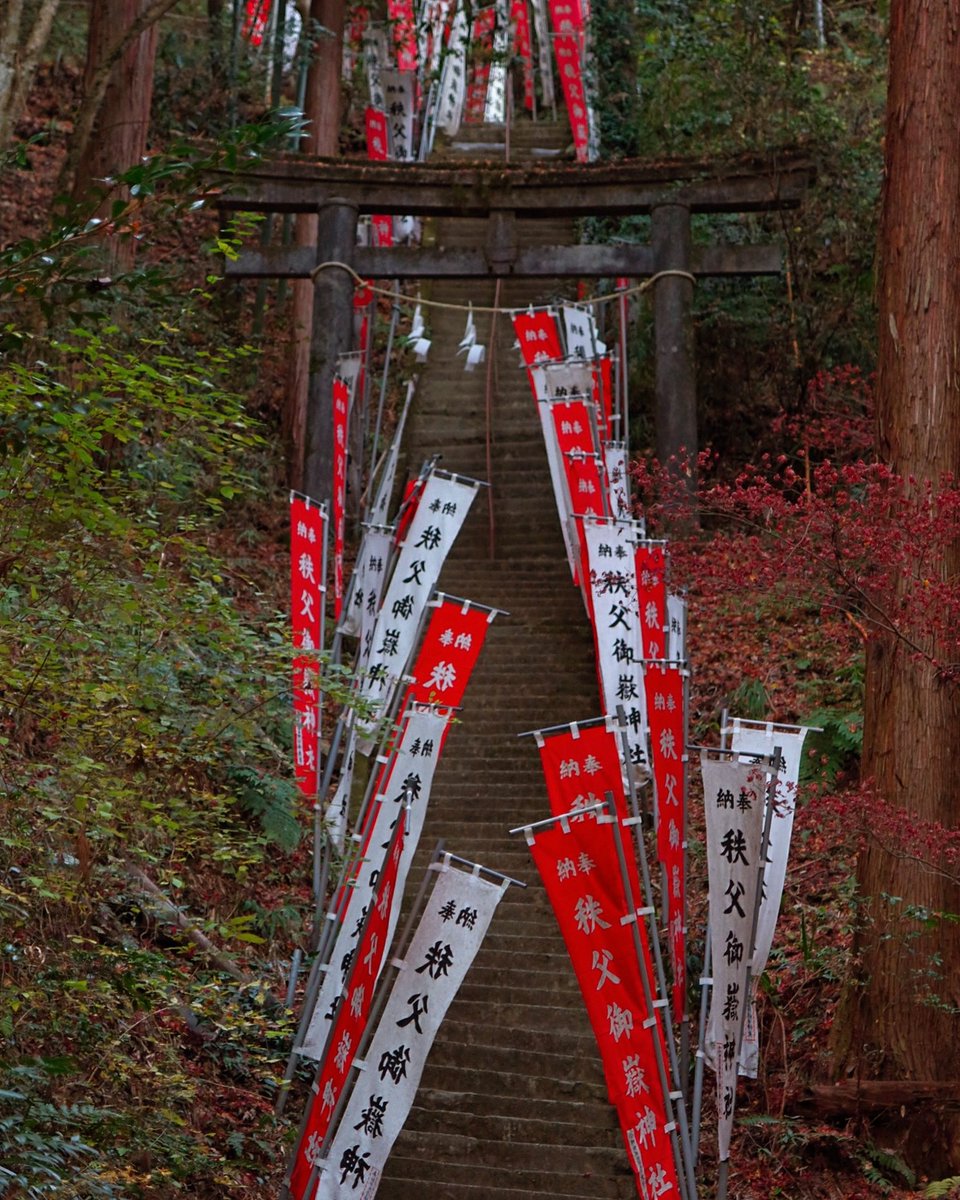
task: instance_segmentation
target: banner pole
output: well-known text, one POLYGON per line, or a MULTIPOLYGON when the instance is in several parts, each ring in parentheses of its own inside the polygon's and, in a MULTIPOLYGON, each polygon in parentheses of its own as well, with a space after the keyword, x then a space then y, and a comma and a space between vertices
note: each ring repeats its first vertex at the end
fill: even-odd
POLYGON ((705 945, 703 966, 700 981, 701 988, 698 1033, 698 1045, 695 1056, 695 1062, 692 1107, 692 1144, 695 1163, 699 1160, 700 1131, 701 1120, 704 1062, 705 1054, 704 1050, 708 1004, 712 986, 711 970, 712 966, 712 951, 710 939, 710 927, 708 922, 705 928, 705 945))
MULTIPOLYGON (((313 927, 315 932, 319 923, 325 884, 326 868, 326 841, 323 835, 320 785, 321 775, 321 730, 323 702, 323 693, 320 673, 318 669, 318 692, 316 709, 317 749, 315 779, 314 812, 313 877, 314 910, 313 927)), ((322 652, 326 631, 326 612, 329 528, 329 522, 326 502, 319 504, 323 522, 323 541, 321 555, 321 578, 323 582, 320 598, 320 646, 322 652)))
MULTIPOLYGON (((392 307, 390 322, 388 330, 383 369, 373 436, 371 442, 371 452, 369 472, 370 483, 368 496, 372 497, 373 493, 372 482, 374 477, 377 449, 379 444, 379 440, 389 375, 393 344, 399 319, 399 304, 395 301, 392 307)), ((392 289, 396 292, 398 281, 392 281, 392 289)))
MULTIPOLYGON (((627 739, 625 713, 622 705, 617 705, 617 711, 623 760, 627 767, 625 772, 632 817, 636 854, 640 866, 645 905, 648 911, 648 931, 657 977, 657 985, 660 996, 667 997, 666 978, 654 912, 649 864, 643 835, 642 820, 633 773, 629 768, 629 744, 627 739)), ((688 1191, 692 1200, 696 1200, 696 1184, 687 1116, 685 1105, 681 1102, 677 1107, 685 1164, 687 1164, 688 1191)), ((663 1034, 669 1057, 675 1088, 683 1096, 676 1046, 671 1021, 664 1021, 663 1034)))
MULTIPOLYGON (((686 946, 688 910, 689 850, 688 846, 689 824, 689 756, 686 751, 689 733, 690 689, 690 673, 689 668, 683 673, 683 758, 684 762, 682 800, 683 807, 682 838, 683 858, 682 862, 684 883, 681 910, 681 924, 684 940, 684 954, 687 959, 686 946)), ((683 1011, 680 1015, 680 1060, 681 1084, 686 1098, 689 1090, 690 1038, 691 1016, 687 989, 683 997, 683 1011)), ((692 1155, 695 1163, 697 1156, 697 1139, 693 1139, 692 1155)))
POLYGON ((632 890, 620 824, 617 816, 612 792, 607 791, 605 808, 612 819, 614 838, 624 892, 629 907, 631 932, 647 1009, 655 1021, 653 1037, 657 1066, 664 1098, 665 1114, 673 1127, 669 1133, 678 1174, 683 1181, 683 1190, 691 1200, 696 1200, 696 1187, 690 1155, 689 1134, 686 1123, 682 1092, 676 1085, 671 1089, 667 1063, 663 1054, 663 1047, 672 1037, 669 1019, 669 1003, 664 992, 662 1001, 656 1002, 647 969, 638 924, 640 909, 632 890), (658 1010, 665 1015, 666 1020, 657 1020, 658 1010), (658 1028, 663 1034, 663 1043, 657 1035, 658 1028), (677 1137, 677 1124, 680 1123, 681 1137, 677 1137))

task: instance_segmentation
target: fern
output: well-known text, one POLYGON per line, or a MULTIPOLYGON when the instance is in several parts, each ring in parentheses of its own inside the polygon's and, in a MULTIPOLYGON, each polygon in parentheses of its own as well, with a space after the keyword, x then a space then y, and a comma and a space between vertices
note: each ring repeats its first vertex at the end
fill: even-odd
POLYGON ((264 834, 269 841, 288 852, 296 849, 303 834, 294 807, 296 790, 290 782, 284 779, 262 774, 248 767, 239 767, 232 770, 230 774, 239 800, 248 811, 259 819, 264 834))
POLYGON ((938 1198, 948 1198, 960 1195, 960 1175, 929 1182, 922 1195, 929 1200, 938 1200, 938 1198))

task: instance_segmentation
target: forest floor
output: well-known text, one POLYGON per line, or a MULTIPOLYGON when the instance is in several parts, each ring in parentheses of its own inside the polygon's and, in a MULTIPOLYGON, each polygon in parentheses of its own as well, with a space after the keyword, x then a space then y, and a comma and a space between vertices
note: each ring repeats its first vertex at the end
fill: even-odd
MULTIPOLYGON (((34 905, 32 925, 11 924, 1 962, 4 1086, 28 1094, 29 1134, 50 1146, 55 1134, 94 1143, 101 1164, 91 1176, 89 1162, 71 1184, 36 1195, 141 1198, 275 1197, 293 1130, 272 1118, 275 1074, 284 1057, 291 1024, 264 1007, 261 996, 212 970, 199 951, 178 935, 170 921, 116 892, 116 877, 98 879, 95 858, 82 895, 69 905, 34 905)), ((834 803, 857 764, 832 744, 816 743, 810 781, 800 792, 792 857, 774 951, 760 990, 761 1070, 757 1081, 745 1081, 738 1106, 729 1195, 740 1200, 869 1200, 917 1196, 926 1181, 911 1178, 894 1143, 872 1130, 864 1117, 826 1117, 811 1088, 832 1082, 831 1028, 851 966, 857 836, 834 803)), ((802 611, 749 588, 730 589, 729 548, 720 537, 710 545, 676 549, 674 582, 689 589, 693 741, 716 744, 721 710, 788 723, 803 722, 815 709, 855 707, 862 653, 858 633, 842 617, 825 615, 815 602, 802 611)), ((240 965, 281 995, 290 954, 303 939, 310 906, 308 853, 304 847, 259 858, 255 876, 174 852, 163 882, 240 965), (258 941, 245 940, 241 915, 255 911, 258 941)), ((267 499, 226 514, 210 536, 216 555, 232 569, 238 605, 283 611, 287 574, 281 465, 273 455, 267 499)), ((0 174, 0 237, 4 244, 42 234, 63 144, 59 135, 28 149, 29 167, 0 174)), ((271 312, 250 402, 273 445, 278 444, 285 313, 271 312)), ((209 234, 210 218, 198 217, 153 240, 143 253, 159 263, 196 261, 196 242, 209 234)), ((70 79, 42 75, 20 136, 33 136, 59 116, 70 79)), ((6 749, 28 760, 49 757, 50 749, 26 740, 6 749)), ((224 312, 247 324, 251 290, 245 287, 224 312)), ((0 1181, 0 1196, 32 1194, 0 1181)), ((702 928, 702 913, 693 912, 690 929, 702 928)), ((0 1134, 12 1127, 0 1108, 0 1134)))

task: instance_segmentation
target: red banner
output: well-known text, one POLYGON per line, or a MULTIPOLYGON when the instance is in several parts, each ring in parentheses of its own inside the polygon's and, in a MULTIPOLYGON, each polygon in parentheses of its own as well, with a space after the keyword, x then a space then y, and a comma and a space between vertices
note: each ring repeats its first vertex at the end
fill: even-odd
POLYGON ((322 644, 324 546, 326 535, 326 515, 324 510, 305 497, 291 493, 290 502, 291 537, 291 619, 293 646, 300 652, 293 660, 294 766, 297 785, 305 796, 314 797, 317 791, 319 758, 319 662, 316 655, 322 644))
MULTIPOLYGON (((637 1178, 638 1192, 643 1196, 679 1195, 679 1184, 670 1135, 671 1130, 656 1043, 657 1015, 648 1008, 633 937, 629 903, 625 896, 612 823, 588 817, 581 822, 561 823, 528 834, 530 849, 560 926, 599 1046, 611 1102, 616 1106, 630 1161, 637 1178)), ((643 934, 642 923, 635 926, 643 934)))
POLYGON ((586 807, 604 800, 608 791, 613 793, 618 815, 627 816, 618 736, 602 720, 586 725, 572 725, 567 729, 536 736, 552 812, 557 815, 586 807))
POLYGON ((550 310, 529 310, 525 312, 517 312, 513 314, 513 324, 524 363, 529 367, 547 361, 558 361, 565 357, 559 327, 555 313, 550 310))
POLYGON ((685 750, 685 691, 683 670, 678 663, 646 663, 644 679, 657 819, 657 855, 664 872, 663 908, 673 973, 673 1010, 676 1018, 680 1020, 686 1011, 685 934, 684 922, 685 904, 684 806, 686 765, 685 750))
POLYGON ((583 79, 581 52, 583 37, 583 19, 579 4, 572 0, 549 0, 549 11, 554 34, 554 51, 568 112, 573 137, 577 160, 581 162, 587 161, 589 156, 589 123, 587 103, 583 79))
POLYGON ((386 161, 389 157, 389 138, 386 114, 369 105, 365 111, 365 128, 368 158, 373 161, 386 161))
POLYGON ((452 707, 460 707, 471 674, 476 664, 490 625, 497 611, 472 605, 467 601, 445 597, 434 609, 411 673, 415 681, 407 692, 404 703, 437 704, 452 707))
MULTIPOLYGON (((385 113, 369 105, 365 111, 365 126, 368 158, 374 161, 385 161, 389 159, 389 136, 387 118, 385 113)), ((372 238, 374 247, 387 247, 393 244, 393 226, 392 217, 388 215, 373 215, 371 219, 372 238)))
POLYGON ((483 124, 493 45, 493 38, 496 21, 496 8, 491 6, 487 8, 477 10, 472 29, 470 43, 471 59, 464 108, 464 124, 483 124))
POLYGON ((400 546, 404 543, 407 532, 416 513, 420 498, 426 484, 426 475, 421 475, 416 478, 407 481, 397 517, 397 525, 394 540, 396 545, 400 546))
POLYGON ((611 355, 601 355, 595 362, 593 369, 593 398, 596 403, 601 434, 601 440, 606 441, 613 440, 615 433, 612 420, 614 405, 613 365, 611 355))
POLYGON ((404 821, 398 821, 378 879, 375 897, 354 953, 342 998, 336 1010, 326 1048, 312 1091, 306 1123, 296 1152, 289 1185, 293 1200, 306 1200, 311 1174, 318 1163, 334 1109, 344 1089, 368 1020, 381 964, 386 951, 391 909, 401 899, 395 895, 398 867, 402 853, 404 821))
POLYGON ((397 66, 400 71, 417 71, 417 48, 416 25, 412 0, 388 0, 388 18, 392 24, 397 66))
MULTIPOLYGON (((567 486, 571 514, 577 516, 592 516, 601 517, 606 514, 605 499, 606 488, 603 468, 596 455, 596 416, 592 403, 584 400, 551 401, 550 409, 567 486)), ((576 522, 580 553, 578 577, 582 582, 588 613, 591 609, 589 590, 585 583, 589 578, 589 562, 581 522, 576 522)))
POLYGON ((271 0, 246 0, 242 30, 242 35, 253 45, 259 47, 263 42, 270 16, 271 0))
POLYGON ((514 29, 514 47, 516 56, 521 60, 523 83, 523 103, 526 110, 533 113, 535 102, 535 91, 530 19, 527 0, 513 0, 511 10, 511 19, 514 29))
POLYGON ((333 485, 332 508, 334 555, 334 616, 336 621, 340 620, 343 606, 344 592, 345 499, 346 495, 347 439, 349 399, 349 386, 345 380, 338 376, 333 381, 333 485))
POLYGON ((643 653, 645 659, 663 659, 666 655, 666 553, 664 543, 647 541, 638 543, 635 558, 643 653))

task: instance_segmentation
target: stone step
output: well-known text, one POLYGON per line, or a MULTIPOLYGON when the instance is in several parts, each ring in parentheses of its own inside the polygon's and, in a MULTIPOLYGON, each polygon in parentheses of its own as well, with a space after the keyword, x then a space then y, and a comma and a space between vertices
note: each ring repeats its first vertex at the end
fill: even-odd
MULTIPOLYGON (((406 1127, 415 1132, 462 1134, 490 1140, 533 1143, 545 1146, 561 1144, 569 1146, 588 1145, 601 1133, 617 1132, 616 1111, 606 1102, 606 1094, 600 1096, 575 1082, 553 1081, 558 1098, 549 1100, 508 1089, 505 1085, 488 1093, 477 1090, 461 1092, 425 1087, 418 1094, 418 1107, 406 1127)), ((465 1080, 462 1071, 460 1082, 474 1086, 474 1073, 470 1071, 465 1080)))
POLYGON ((464 1186, 476 1189, 473 1193, 497 1200, 512 1192, 519 1195, 573 1196, 579 1200, 636 1200, 636 1185, 630 1173, 625 1151, 612 1147, 599 1150, 572 1150, 560 1157, 559 1148, 499 1142, 491 1155, 498 1165, 489 1165, 481 1161, 467 1138, 459 1140, 447 1150, 442 1150, 448 1143, 438 1134, 403 1134, 389 1163, 389 1178, 395 1188, 407 1176, 413 1188, 408 1193, 380 1184, 377 1196, 389 1200, 406 1200, 407 1196, 433 1200, 460 1200, 464 1186), (542 1163, 538 1170, 528 1164, 542 1163))

